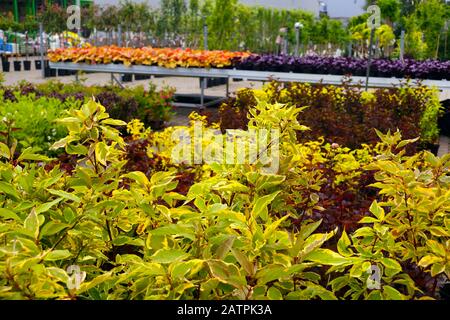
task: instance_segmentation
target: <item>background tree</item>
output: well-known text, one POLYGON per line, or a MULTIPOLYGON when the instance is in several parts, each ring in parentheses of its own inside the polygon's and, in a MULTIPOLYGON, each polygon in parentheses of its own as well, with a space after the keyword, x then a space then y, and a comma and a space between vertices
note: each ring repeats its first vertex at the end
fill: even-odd
POLYGON ((427 46, 427 56, 430 57, 437 58, 438 57, 441 34, 444 28, 445 22, 448 18, 447 12, 448 8, 444 2, 440 0, 427 0, 419 3, 414 13, 410 16, 408 26, 410 30, 408 31, 416 31, 417 29, 423 32, 424 39, 423 39, 427 46))
POLYGON ((215 0, 212 12, 207 18, 208 24, 210 27, 210 34, 211 46, 214 48, 231 49, 233 46, 231 39, 235 30, 235 15, 237 8, 238 0, 215 0))
POLYGON ((366 3, 366 8, 370 5, 375 4, 379 6, 381 11, 381 14, 383 21, 391 27, 393 27, 393 23, 397 21, 399 18, 402 4, 401 4, 400 0, 368 0, 366 3))
POLYGON ((185 18, 187 9, 184 0, 161 0, 160 5, 160 13, 157 24, 157 33, 159 37, 164 38, 168 37, 173 39, 175 36, 185 32, 185 18))
POLYGON ((66 11, 60 6, 56 4, 48 5, 42 7, 38 14, 38 20, 42 22, 44 26, 46 32, 55 33, 60 33, 67 28, 67 20, 68 16, 66 11))

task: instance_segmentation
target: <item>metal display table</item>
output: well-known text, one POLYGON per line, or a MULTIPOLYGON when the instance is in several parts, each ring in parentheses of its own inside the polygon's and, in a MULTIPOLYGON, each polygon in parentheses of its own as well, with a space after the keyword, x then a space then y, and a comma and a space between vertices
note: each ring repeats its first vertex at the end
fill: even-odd
MULTIPOLYGON (((197 77, 202 79, 200 108, 205 108, 204 100, 205 78, 226 78, 226 97, 229 97, 229 80, 234 78, 252 81, 267 81, 276 80, 282 82, 296 82, 319 83, 337 85, 342 84, 343 80, 349 79, 348 77, 340 75, 310 74, 302 73, 262 71, 254 71, 230 69, 200 68, 175 68, 171 69, 167 68, 153 66, 133 65, 128 67, 121 64, 88 64, 84 63, 50 62, 49 67, 56 69, 77 70, 90 72, 111 73, 111 80, 116 82, 121 85, 120 81, 113 74, 131 74, 154 75, 172 76, 181 77, 197 77)), ((369 82, 369 87, 374 88, 389 88, 399 85, 407 79, 401 78, 394 78, 370 77, 369 82)), ((440 90, 446 90, 450 89, 450 81, 444 80, 422 80, 421 83, 425 85, 438 88, 440 90)), ((366 77, 356 76, 350 78, 352 80, 351 84, 365 84, 366 77)))
MULTIPOLYGON (((82 63, 50 62, 49 67, 54 69, 77 70, 89 72, 110 73, 112 82, 116 82, 122 86, 120 80, 113 74, 130 74, 153 75, 184 77, 199 77, 202 81, 200 97, 200 105, 182 103, 173 105, 181 107, 194 107, 203 108, 213 104, 224 100, 223 97, 205 103, 205 92, 204 94, 206 78, 226 78, 226 97, 229 97, 229 82, 230 76, 227 69, 215 69, 193 68, 175 68, 171 69, 153 66, 131 66, 127 67, 122 64, 88 64, 82 63)), ((78 79, 78 75, 76 75, 77 81, 78 79)))

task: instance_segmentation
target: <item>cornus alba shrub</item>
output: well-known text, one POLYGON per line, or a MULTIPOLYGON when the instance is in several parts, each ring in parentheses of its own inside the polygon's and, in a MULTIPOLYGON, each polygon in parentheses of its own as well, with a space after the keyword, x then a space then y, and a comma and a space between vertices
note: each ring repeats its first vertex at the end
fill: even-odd
POLYGON ((261 163, 243 164, 200 164, 190 168, 174 165, 168 156, 176 142, 169 139, 174 127, 158 133, 145 130, 137 120, 128 125, 133 141, 124 141, 116 127, 127 125, 123 121, 111 119, 102 105, 91 100, 58 122, 68 129, 68 135, 54 144, 53 149, 61 149, 77 158, 72 171, 61 170, 59 162, 48 167, 50 159, 35 153, 31 148, 15 153, 16 142, 0 143, 0 297, 4 299, 414 299, 441 298, 443 284, 450 278, 450 190, 450 155, 438 158, 426 151, 407 157, 403 148, 415 140, 402 140, 399 132, 380 135, 381 142, 374 148, 367 147, 354 151, 322 142, 297 143, 297 132, 308 129, 298 124, 298 108, 259 102, 249 114, 249 127, 279 129, 280 165, 277 174, 261 174, 261 163), (350 190, 369 172, 373 174, 372 195, 375 199, 365 211, 357 214, 358 220, 349 225, 327 221, 324 198, 328 189, 337 190, 343 185, 350 190), (136 165, 130 157, 130 145, 146 142, 140 148, 151 167, 146 172, 129 170, 136 165), (182 192, 177 189, 186 169, 194 173, 193 183, 182 192), (378 277, 371 277, 375 269, 378 277))
POLYGON ((301 83, 290 83, 283 85, 277 82, 271 82, 260 90, 248 89, 242 89, 238 91, 235 98, 231 98, 221 106, 219 113, 219 120, 222 130, 228 129, 247 128, 249 109, 256 105, 258 101, 266 101, 270 103, 280 102, 299 107, 306 107, 298 116, 298 120, 303 124, 308 126, 311 130, 299 132, 298 137, 300 141, 318 140, 322 137, 328 142, 335 143, 352 148, 359 148, 364 144, 376 145, 379 139, 375 129, 384 132, 400 130, 404 138, 409 139, 420 137, 418 141, 408 146, 410 155, 419 149, 431 148, 439 139, 438 119, 443 110, 436 91, 418 83, 405 82, 400 87, 387 89, 377 89, 372 92, 365 92, 361 87, 352 86, 347 81, 341 86, 301 83))

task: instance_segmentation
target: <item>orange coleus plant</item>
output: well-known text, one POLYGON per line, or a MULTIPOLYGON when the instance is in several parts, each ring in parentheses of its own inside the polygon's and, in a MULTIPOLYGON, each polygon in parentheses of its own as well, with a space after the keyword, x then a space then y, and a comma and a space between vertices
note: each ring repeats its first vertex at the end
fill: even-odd
POLYGON ((127 66, 134 65, 155 65, 168 68, 185 67, 222 68, 232 65, 234 61, 248 57, 250 52, 236 52, 217 50, 212 51, 200 50, 144 47, 140 48, 128 48, 113 46, 103 46, 101 47, 73 48, 66 48, 51 50, 47 53, 51 62, 67 62, 97 64, 121 63, 127 66))

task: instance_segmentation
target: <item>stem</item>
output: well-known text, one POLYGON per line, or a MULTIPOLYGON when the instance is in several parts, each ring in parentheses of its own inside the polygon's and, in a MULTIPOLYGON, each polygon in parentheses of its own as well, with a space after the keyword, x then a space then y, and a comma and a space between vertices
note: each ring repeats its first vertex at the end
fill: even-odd
POLYGON ((371 251, 371 253, 374 253, 375 246, 377 242, 379 239, 379 238, 377 235, 376 237, 373 244, 371 251))
POLYGON ((50 249, 52 252, 67 235, 69 230, 70 231, 71 230, 81 221, 82 217, 81 215, 74 223, 74 224, 66 229, 64 233, 55 243, 50 249))
POLYGON ((110 226, 109 222, 110 221, 106 219, 106 223, 108 235, 111 242, 112 244, 113 240, 113 239, 110 226))
POLYGON ((81 245, 81 247, 76 256, 72 259, 71 264, 74 264, 77 260, 79 256, 83 250, 86 246, 81 245))
POLYGON ((432 291, 434 297, 436 296, 437 282, 438 278, 437 280, 437 275, 434 279, 434 281, 432 291))
POLYGON ((412 224, 413 218, 411 215, 410 210, 407 203, 408 199, 408 194, 407 196, 406 190, 404 195, 405 205, 407 209, 408 210, 406 210, 408 222, 411 230, 411 234, 413 241, 415 252, 417 251, 417 243, 415 235, 412 224))
MULTIPOLYGON (((257 155, 256 159, 259 160, 261 156, 264 152, 268 151, 268 150, 272 145, 275 141, 276 140, 271 140, 265 149, 263 150, 257 155)), ((287 124, 285 127, 281 128, 280 132, 281 130, 280 137, 279 136, 280 140, 283 135, 285 130, 286 130, 287 126, 287 124)))

